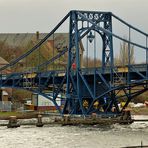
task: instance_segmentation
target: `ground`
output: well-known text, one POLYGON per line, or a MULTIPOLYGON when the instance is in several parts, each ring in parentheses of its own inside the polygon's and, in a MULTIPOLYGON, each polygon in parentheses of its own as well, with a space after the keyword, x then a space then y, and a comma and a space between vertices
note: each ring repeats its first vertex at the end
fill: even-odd
POLYGON ((133 108, 131 112, 133 115, 148 115, 148 107, 143 107, 139 108, 133 108))

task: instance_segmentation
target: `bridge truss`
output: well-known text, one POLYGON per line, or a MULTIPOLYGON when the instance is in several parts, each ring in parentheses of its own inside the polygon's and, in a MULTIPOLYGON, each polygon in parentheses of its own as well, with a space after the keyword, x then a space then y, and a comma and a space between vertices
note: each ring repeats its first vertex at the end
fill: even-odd
POLYGON ((140 30, 132 26, 110 12, 82 11, 70 11, 50 33, 46 37, 41 40, 32 48, 9 64, 1 68, 0 67, 1 74, 0 83, 0 87, 9 87, 28 90, 46 97, 52 101, 61 115, 66 114, 73 114, 88 115, 93 113, 109 115, 110 114, 120 114, 134 97, 148 90, 148 46, 147 42, 148 35, 140 30), (14 72, 6 75, 3 70, 15 67, 21 60, 26 59, 38 50, 42 50, 40 49, 51 36, 54 42, 55 37, 55 33, 69 18, 69 36, 68 45, 63 47, 53 47, 53 56, 41 63, 39 63, 30 69, 26 68, 23 72, 14 72), (113 37, 128 44, 128 64, 123 67, 114 65, 114 58, 113 37), (131 45, 145 51, 145 64, 133 65, 130 60, 131 52, 131 45), (130 38, 126 39, 115 34, 112 29, 113 26, 112 21, 113 18, 125 25, 128 29, 129 37, 130 38), (131 29, 146 37, 145 46, 131 41, 131 29), (97 45, 97 37, 102 40, 102 50, 98 52, 97 45), (62 106, 58 106, 56 98, 60 94, 62 94, 62 100, 63 104, 62 106), (99 67, 97 61, 99 52, 102 52, 102 66, 99 67), (89 57, 93 52, 93 67, 88 66, 89 62, 89 57), (121 108, 119 108, 118 104, 121 99, 127 103, 121 108), (84 66, 84 58, 82 54, 84 49, 86 53, 86 61, 84 66), (59 66, 64 61, 64 67, 59 66))

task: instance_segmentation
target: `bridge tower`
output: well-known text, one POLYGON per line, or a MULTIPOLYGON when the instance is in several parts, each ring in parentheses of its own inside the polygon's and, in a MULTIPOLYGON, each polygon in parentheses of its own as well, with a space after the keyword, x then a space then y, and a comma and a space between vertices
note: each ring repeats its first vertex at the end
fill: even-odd
POLYGON ((81 70, 82 68, 80 62, 80 48, 79 44, 81 40, 85 35, 91 44, 92 40, 96 37, 92 34, 92 30, 93 31, 97 33, 101 36, 103 45, 102 50, 102 74, 105 72, 107 67, 109 67, 110 75, 109 82, 112 83, 113 79, 113 68, 114 64, 113 57, 113 41, 112 36, 106 33, 107 31, 112 32, 112 14, 109 12, 84 12, 82 10, 80 14, 78 11, 71 11, 70 14, 69 38, 68 60, 67 73, 66 95, 66 102, 64 108, 63 113, 75 113, 88 114, 90 105, 96 97, 98 93, 100 87, 103 86, 104 88, 101 93, 106 90, 109 86, 104 79, 101 74, 98 74, 97 69, 94 70, 93 75, 94 78, 90 78, 93 82, 90 82, 89 78, 85 77, 83 74, 81 70), (100 80, 104 83, 99 85, 96 83, 99 83, 97 79, 102 79, 100 80), (74 70, 72 66, 75 62, 76 66, 74 70))

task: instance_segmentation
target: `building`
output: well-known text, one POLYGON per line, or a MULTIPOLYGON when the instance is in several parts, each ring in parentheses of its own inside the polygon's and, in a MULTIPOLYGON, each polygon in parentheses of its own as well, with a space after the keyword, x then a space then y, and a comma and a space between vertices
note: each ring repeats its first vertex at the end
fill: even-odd
MULTIPOLYGON (((0 50, 4 49, 3 50, 4 52, 3 56, 5 57, 5 54, 4 45, 7 50, 7 46, 9 49, 10 50, 6 52, 11 52, 10 56, 6 56, 10 58, 9 59, 8 61, 14 58, 14 57, 17 58, 18 57, 30 49, 35 45, 48 34, 46 33, 41 33, 38 32, 34 33, 0 33, 0 50), (12 56, 11 58, 9 57, 12 56)), ((42 45, 41 49, 42 47, 42 51, 40 48, 40 56, 41 54, 43 58, 47 60, 53 57, 53 50, 57 51, 55 52, 60 52, 63 48, 68 47, 69 43, 69 34, 67 33, 55 33, 55 34, 48 38, 48 39, 44 45, 44 50, 42 45)), ((41 96, 36 95, 33 100, 35 108, 36 109, 40 109, 44 108, 51 109, 55 109, 54 104, 53 104, 46 98, 41 96)), ((30 61, 31 59, 26 62, 27 61, 26 59, 20 61, 19 64, 20 65, 19 70, 23 72, 24 68, 28 67, 28 70, 32 66, 30 61)), ((81 67, 83 64, 82 65, 83 52, 84 50, 82 42, 80 42, 80 51, 81 67)), ((65 65, 67 65, 67 61, 65 61, 65 57, 64 56, 64 61, 58 61, 57 65, 61 65, 60 66, 65 68, 65 65)), ((1 58, 1 66, 8 64, 5 60, 1 58), (2 62, 2 59, 3 60, 5 61, 2 62)), ((5 74, 10 72, 10 69, 8 69, 7 72, 5 70, 5 74)), ((9 92, 8 95, 9 97, 9 92)), ((58 103, 60 106, 59 102, 58 103)))
MULTIPOLYGON (((0 91, 0 101, 11 101, 8 99, 12 94, 12 89, 10 88, 1 88, 0 91)), ((9 64, 6 60, 1 57, 0 58, 0 68, 8 64, 9 64)), ((0 73, 1 74, 9 74, 11 72, 10 68, 9 68, 5 70, 0 73)))
MULTIPOLYGON (((4 58, 0 57, 0 68, 8 64, 9 64, 4 58)), ((10 68, 7 69, 2 71, 0 74, 7 74, 11 72, 10 68)))
MULTIPOLYGON (((0 88, 0 110, 3 111, 10 111, 11 109, 11 103, 10 100, 11 102, 10 98, 12 94, 12 89, 10 88, 0 88)), ((0 58, 0 68, 8 64, 9 64, 6 60, 1 57, 0 58)), ((5 70, 0 73, 1 74, 7 74, 11 72, 10 68, 9 68, 5 70)))
MULTIPOLYGON (((12 58, 17 57, 21 55, 30 49, 35 45, 48 34, 46 33, 39 33, 38 31, 35 33, 0 33, 0 50, 2 50, 1 48, 1 44, 4 48, 4 46, 10 48, 10 52, 12 52, 13 53, 9 56, 12 56, 12 58), (14 54, 15 52, 15 56, 14 54)), ((42 47, 42 50, 40 50, 40 53, 44 59, 48 59, 53 56, 52 54, 54 53, 53 50, 60 52, 63 48, 68 47, 69 43, 69 33, 55 33, 54 35, 50 36, 44 45, 44 50, 42 45, 41 49, 42 47)), ((82 42, 80 42, 80 52, 81 66, 83 65, 82 62, 84 48, 82 42)), ((63 66, 67 63, 61 62, 61 66, 62 64, 63 66)), ((20 64, 26 64, 22 60, 20 64)))
MULTIPOLYGON (((32 97, 32 103, 34 107, 34 110, 43 111, 55 111, 56 109, 56 108, 53 102, 48 99, 45 97, 37 94, 33 94, 32 97)), ((62 103, 61 105, 62 102, 61 95, 57 95, 59 96, 56 98, 56 101, 57 105, 61 107, 62 103)))

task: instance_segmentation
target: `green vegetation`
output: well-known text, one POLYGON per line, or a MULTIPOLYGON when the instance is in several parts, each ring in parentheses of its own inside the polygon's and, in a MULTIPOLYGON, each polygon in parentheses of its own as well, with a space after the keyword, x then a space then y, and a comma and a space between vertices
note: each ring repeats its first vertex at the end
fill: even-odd
POLYGON ((37 117, 37 114, 39 113, 35 112, 0 112, 0 120, 7 120, 11 117, 9 116, 15 116, 19 119, 23 119, 37 117))
POLYGON ((19 112, 0 112, 0 118, 4 117, 17 116, 23 114, 19 112))
POLYGON ((28 91, 24 90, 17 89, 13 89, 12 98, 15 98, 11 101, 14 103, 18 101, 19 99, 19 103, 20 102, 24 103, 24 100, 23 99, 27 98, 31 98, 32 93, 28 91))

